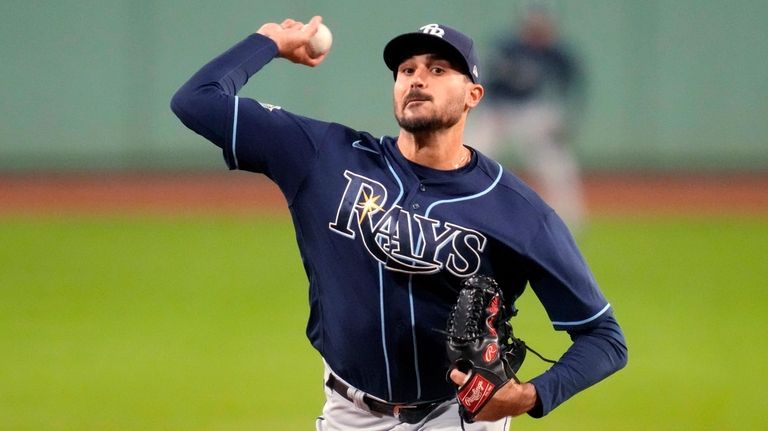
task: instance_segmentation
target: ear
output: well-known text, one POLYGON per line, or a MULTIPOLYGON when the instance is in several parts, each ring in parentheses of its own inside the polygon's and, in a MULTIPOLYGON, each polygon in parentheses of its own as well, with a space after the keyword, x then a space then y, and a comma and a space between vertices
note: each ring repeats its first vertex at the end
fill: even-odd
POLYGON ((471 84, 468 90, 467 101, 467 105, 470 109, 474 108, 478 105, 484 94, 484 89, 482 85, 478 84, 471 84))

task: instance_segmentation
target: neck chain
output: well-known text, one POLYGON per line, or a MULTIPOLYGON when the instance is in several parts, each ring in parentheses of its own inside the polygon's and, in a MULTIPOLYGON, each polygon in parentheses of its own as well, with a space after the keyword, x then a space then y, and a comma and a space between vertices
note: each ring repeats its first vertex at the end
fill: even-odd
POLYGON ((454 168, 454 169, 458 169, 466 165, 471 159, 471 150, 465 147, 462 147, 463 151, 464 150, 462 155, 460 159, 455 163, 454 168))

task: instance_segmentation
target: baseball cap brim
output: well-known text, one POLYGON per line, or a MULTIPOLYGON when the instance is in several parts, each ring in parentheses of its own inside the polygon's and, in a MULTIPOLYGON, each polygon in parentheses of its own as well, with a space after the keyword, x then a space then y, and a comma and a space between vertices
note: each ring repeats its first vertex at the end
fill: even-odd
POLYGON ((383 54, 385 63, 395 76, 400 65, 403 61, 415 55, 426 54, 436 54, 442 56, 463 73, 470 77, 473 82, 477 82, 475 78, 470 72, 470 66, 467 62, 463 54, 449 42, 440 37, 429 34, 419 32, 402 34, 394 38, 385 46, 383 54))

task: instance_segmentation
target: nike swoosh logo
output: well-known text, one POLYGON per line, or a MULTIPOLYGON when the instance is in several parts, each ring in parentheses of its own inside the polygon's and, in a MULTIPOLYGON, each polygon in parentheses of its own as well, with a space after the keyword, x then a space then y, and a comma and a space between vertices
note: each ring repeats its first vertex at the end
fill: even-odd
POLYGON ((357 140, 352 143, 352 147, 358 149, 374 153, 375 154, 380 154, 379 152, 371 148, 367 147, 363 145, 361 140, 357 140))

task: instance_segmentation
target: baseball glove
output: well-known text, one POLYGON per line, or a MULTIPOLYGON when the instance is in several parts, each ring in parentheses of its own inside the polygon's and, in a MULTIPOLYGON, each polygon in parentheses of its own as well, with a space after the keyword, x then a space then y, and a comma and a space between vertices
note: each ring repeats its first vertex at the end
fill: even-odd
POLYGON ((519 369, 525 357, 526 347, 522 341, 514 337, 509 319, 512 317, 504 305, 502 292, 495 280, 487 276, 472 276, 464 281, 457 301, 449 316, 447 327, 447 354, 451 364, 448 374, 455 368, 469 375, 468 380, 456 390, 462 418, 467 422, 473 422, 475 417, 499 389, 512 379, 519 382, 515 374, 519 369))

